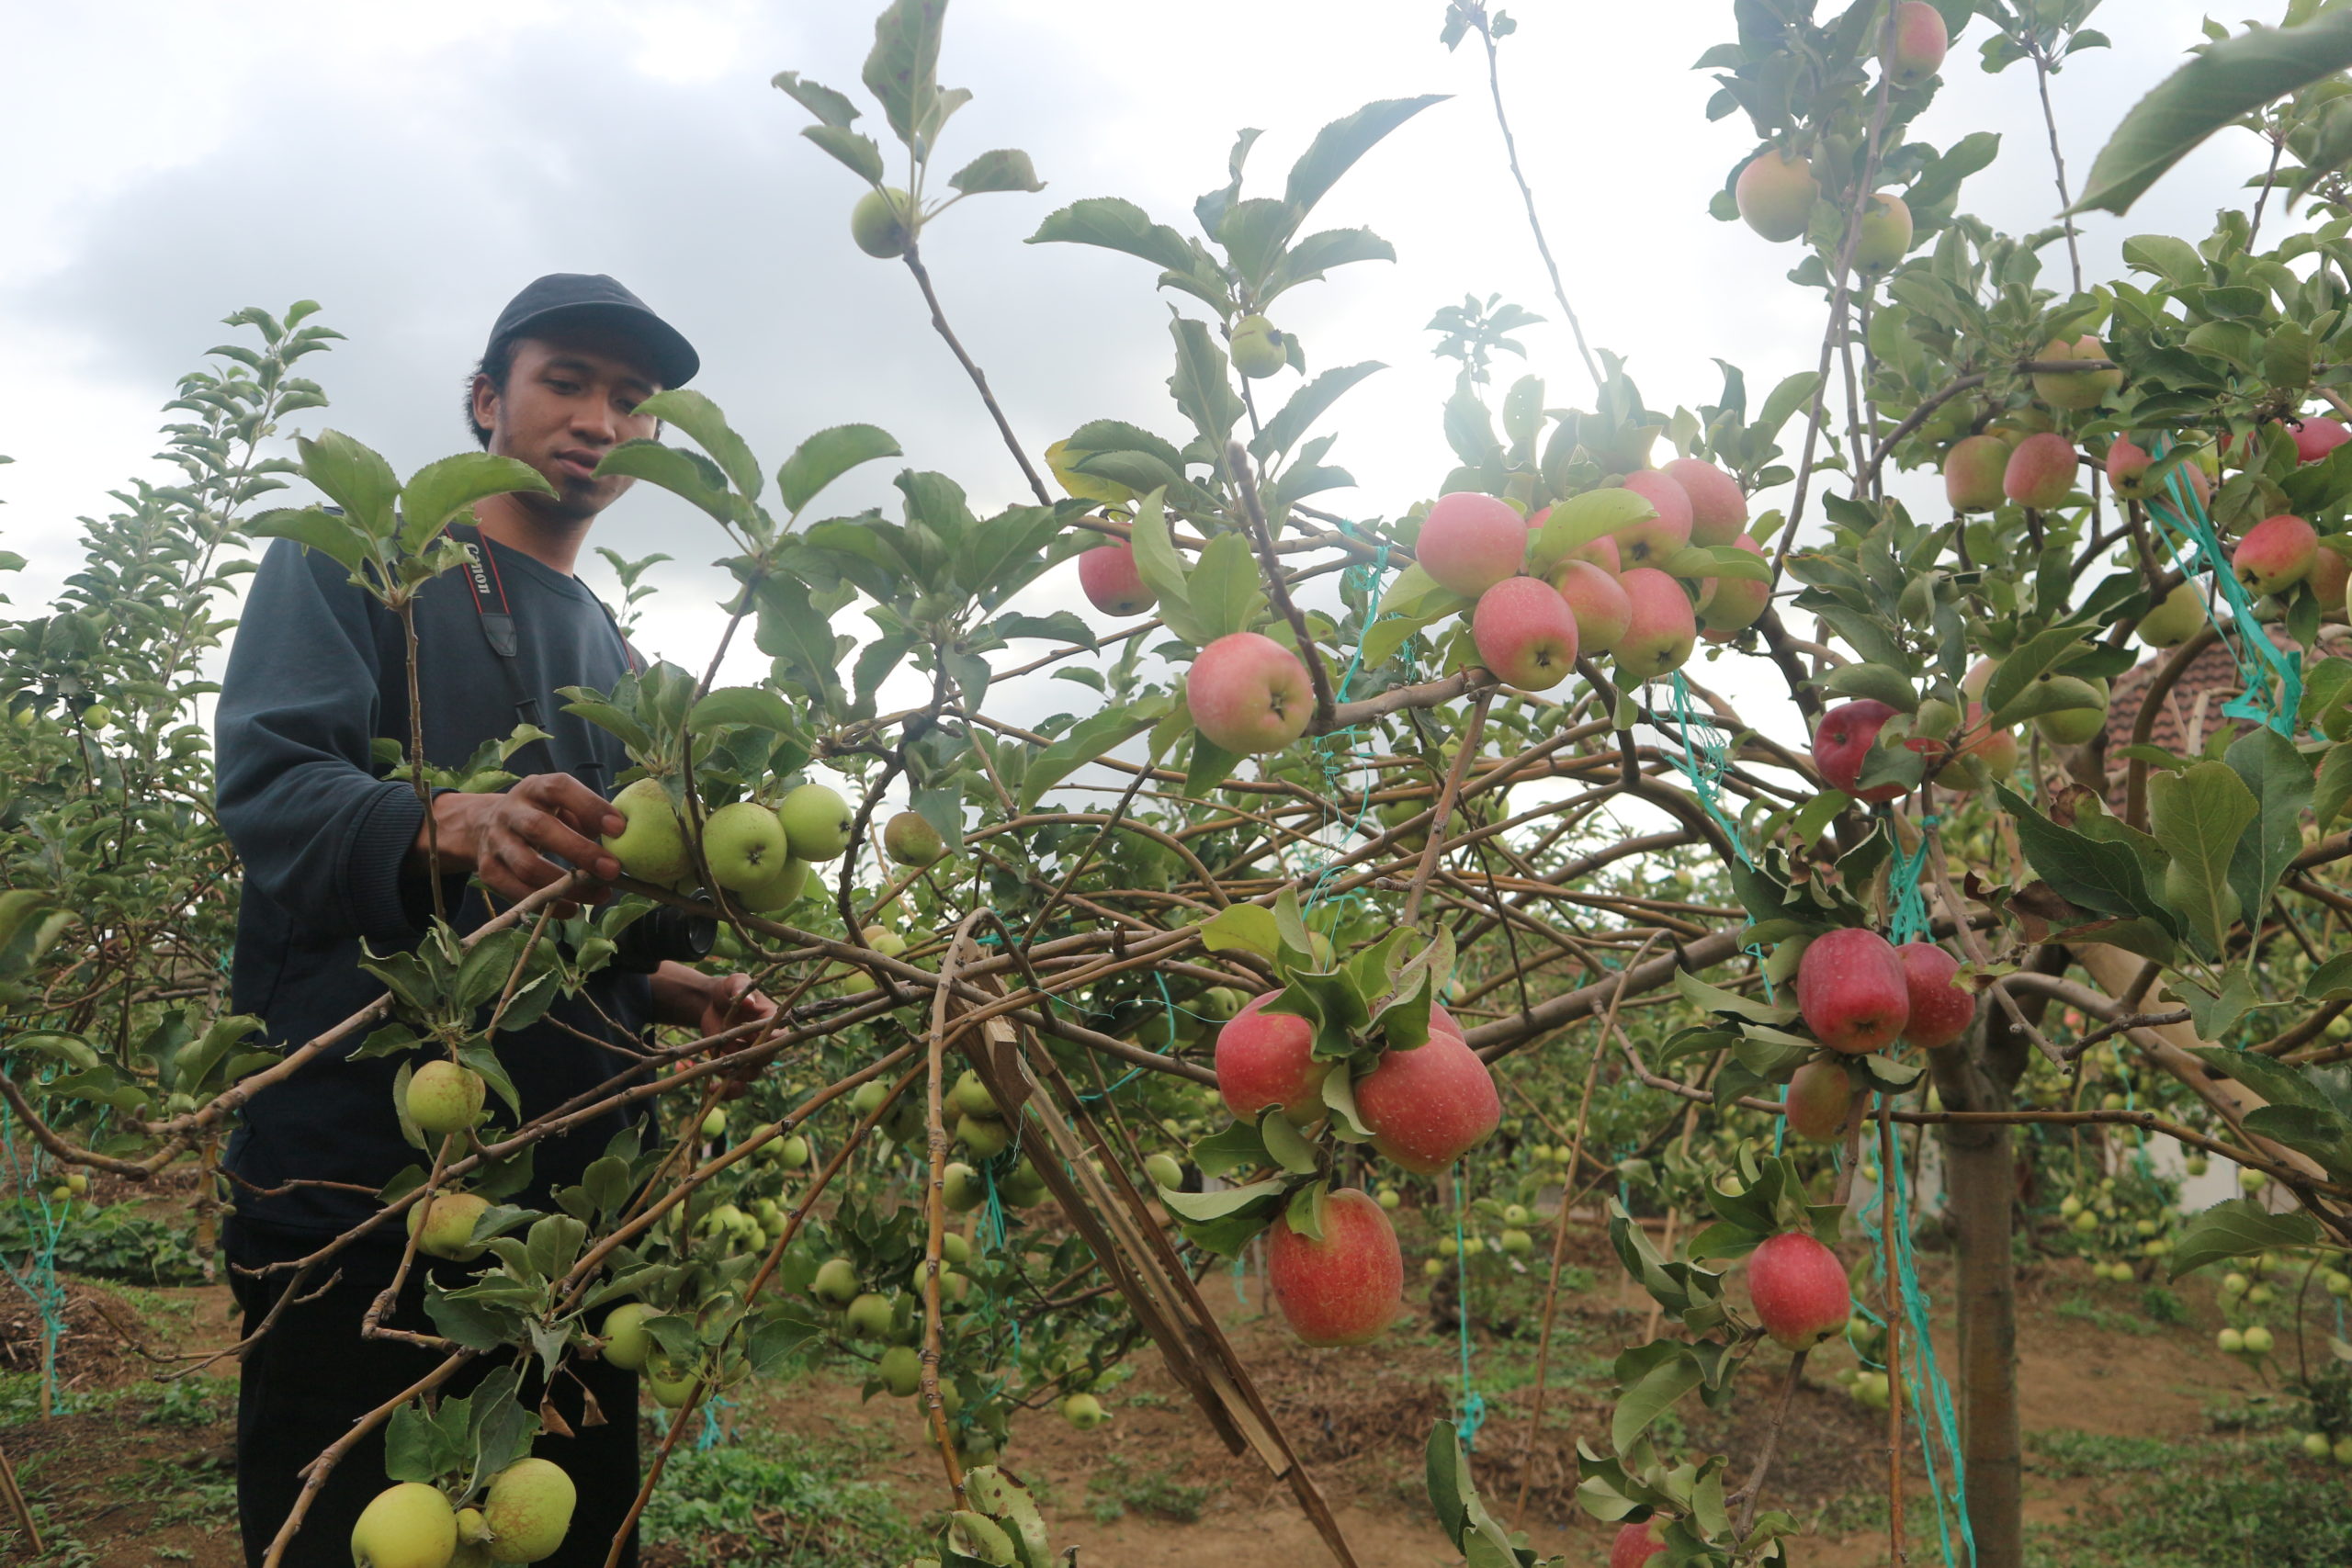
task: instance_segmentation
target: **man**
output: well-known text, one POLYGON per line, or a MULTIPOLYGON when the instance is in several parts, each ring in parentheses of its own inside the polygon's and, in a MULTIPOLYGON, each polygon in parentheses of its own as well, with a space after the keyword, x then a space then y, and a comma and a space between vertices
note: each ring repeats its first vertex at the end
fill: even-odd
MULTIPOLYGON (((597 840, 626 826, 605 799, 628 760, 616 739, 562 711, 561 685, 610 689, 638 661, 604 606, 572 574, 589 529, 631 482, 594 471, 615 445, 657 434, 640 402, 693 377, 699 359, 683 336, 611 277, 552 274, 526 287, 499 317, 471 385, 468 416, 482 446, 537 468, 555 493, 498 495, 475 507, 481 570, 451 571, 424 585, 414 604, 423 749, 432 765, 454 766, 527 716, 553 738, 516 755, 521 781, 502 794, 437 793, 427 813, 408 781, 372 759, 371 742, 411 737, 405 636, 399 623, 326 556, 277 540, 256 572, 224 677, 217 716, 220 816, 245 869, 232 977, 234 1008, 264 1018, 273 1046, 299 1046, 375 999, 383 987, 358 966, 363 942, 379 954, 415 944, 433 915, 427 846, 437 847, 448 918, 465 932, 492 913, 474 877, 502 907, 566 874, 556 860, 609 879, 620 870, 597 840)), ((377 1212, 374 1190, 423 1156, 401 1137, 392 1097, 401 1057, 348 1060, 354 1039, 254 1097, 224 1156, 234 1210, 222 1239, 249 1336, 287 1290, 290 1270, 254 1271, 305 1257, 377 1212)), ((300 1493, 300 1468, 442 1359, 426 1346, 360 1333, 363 1314, 393 1279, 405 1236, 388 1224, 334 1256, 243 1359, 237 1437, 240 1511, 248 1561, 257 1565, 300 1493)), ((720 978, 667 961, 649 974, 605 970, 542 1021, 493 1039, 527 1119, 592 1090, 628 1065, 650 1022, 714 1032, 775 1010, 740 975, 720 978)), ((574 1437, 541 1436, 537 1450, 571 1473, 580 1503, 555 1565, 600 1564, 638 1486, 636 1376, 593 1360, 559 1371, 552 1402, 574 1437)), ((343 1565, 357 1513, 387 1483, 381 1427, 342 1459, 307 1514, 285 1563, 343 1565)), ((614 1112, 536 1145, 533 1184, 512 1201, 545 1210, 632 1120, 614 1112)), ((386 1325, 429 1336, 424 1278, 458 1284, 476 1269, 419 1258, 386 1325)), ((484 1357, 440 1392, 460 1393, 503 1357, 484 1357)))

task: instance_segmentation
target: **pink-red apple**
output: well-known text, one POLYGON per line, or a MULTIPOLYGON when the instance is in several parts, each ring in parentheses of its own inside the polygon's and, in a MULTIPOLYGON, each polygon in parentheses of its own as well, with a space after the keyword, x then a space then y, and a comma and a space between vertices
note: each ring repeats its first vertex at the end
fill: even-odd
POLYGON ((1967 1032, 1976 1013, 1975 994, 1954 982, 1960 962, 1945 950, 1928 942, 1914 941, 1894 949, 1905 976, 1908 1014, 1902 1039, 1912 1045, 1932 1049, 1951 1043, 1967 1032))
POLYGON ((1441 1004, 1432 1001, 1430 1007, 1430 1028, 1432 1032, 1448 1034, 1458 1040, 1465 1039, 1464 1031, 1458 1021, 1441 1004))
POLYGON ((1955 444, 1946 455, 1943 470, 1949 502, 1957 513, 1988 511, 1999 505, 2004 498, 2002 479, 2010 456, 2008 445, 1992 434, 1971 435, 1955 444))
POLYGON ((1626 568, 1657 566, 1690 543, 1694 514, 1690 498, 1678 482, 1662 472, 1642 468, 1625 476, 1621 487, 1645 497, 1656 510, 1656 516, 1617 530, 1614 536, 1621 559, 1626 568))
POLYGON ((1833 1049, 1851 1055, 1879 1051, 1900 1036, 1909 1021, 1909 983, 1904 964, 1890 943, 1876 932, 1863 928, 1840 928, 1816 938, 1806 947, 1799 962, 1796 989, 1800 1013, 1816 1038, 1833 1049))
POLYGON ((2324 540, 2315 548, 2312 564, 2307 580, 2324 613, 2332 615, 2345 609, 2347 589, 2352 589, 2352 558, 2328 547, 2324 540))
POLYGON ((2154 461, 2151 454, 2126 436, 2119 434, 2110 444, 2105 464, 2106 473, 2117 497, 2127 500, 2144 499, 2143 475, 2154 461))
POLYGON ((1847 1273, 1833 1251, 1806 1232, 1787 1232, 1770 1237, 1754 1251, 1747 1262, 1747 1285, 1757 1318, 1771 1339, 1792 1351, 1809 1349, 1842 1331, 1853 1310, 1847 1273))
POLYGON ((2248 529, 2231 555, 2233 575, 2255 594, 2275 593, 2303 581, 2312 571, 2318 547, 2316 532, 2305 520, 2289 513, 2270 517, 2248 529))
POLYGON ((1887 75, 1897 85, 1913 85, 1937 73, 1947 56, 1950 41, 1948 27, 1936 6, 1924 0, 1904 0, 1894 7, 1892 36, 1883 60, 1887 75))
POLYGON ((1193 661, 1187 679, 1187 705, 1195 726, 1204 736, 1225 750, 1248 755, 1279 750, 1302 736, 1313 714, 1314 698, 1309 674, 1295 654, 1262 634, 1244 632, 1219 637, 1204 649, 1193 661))
POLYGON ((1269 1107, 1280 1107, 1285 1118, 1297 1125, 1310 1124, 1326 1114, 1320 1089, 1333 1063, 1313 1057, 1314 1027, 1306 1018, 1262 1010, 1282 993, 1275 991, 1254 997, 1219 1029, 1213 1058, 1220 1094, 1228 1111, 1240 1121, 1253 1122, 1269 1107))
POLYGON ((2299 461, 2306 464, 2318 460, 2338 446, 2352 439, 2352 430, 2337 420, 2325 417, 2316 417, 2304 420, 2291 427, 2299 461))
POLYGON ((1569 552, 1566 558, 1583 560, 1600 567, 1614 577, 1622 573, 1624 565, 1615 536, 1605 535, 1569 552))
POLYGON ((1453 491, 1440 498, 1431 507, 1421 527, 1415 548, 1418 564, 1440 585, 1455 593, 1473 598, 1521 570, 1528 546, 1528 525, 1518 513, 1498 498, 1473 491, 1453 491))
POLYGON ((1109 541, 1082 552, 1078 558, 1079 573, 1083 592, 1096 608, 1109 615, 1124 616, 1143 614, 1156 603, 1156 593, 1141 581, 1131 545, 1123 541, 1109 541))
POLYGON ((1624 637, 1632 621, 1632 604, 1615 573, 1588 560, 1571 558, 1555 565, 1548 580, 1571 612, 1576 625, 1578 653, 1594 656, 1613 650, 1624 637))
POLYGON ((1716 547, 1734 544, 1745 532, 1748 518, 1747 500, 1736 479, 1713 464, 1696 457, 1680 457, 1665 464, 1660 471, 1682 488, 1690 502, 1692 519, 1690 543, 1716 547))
POLYGON ((1494 1132, 1500 1119, 1500 1098, 1491 1072, 1459 1035, 1433 1027, 1428 1042, 1418 1048, 1387 1050, 1352 1086, 1359 1119, 1374 1135, 1374 1148, 1396 1164, 1419 1175, 1441 1172, 1494 1132))
POLYGON ((1665 1542, 1657 1533, 1654 1519, 1623 1525, 1612 1540, 1607 1568, 1645 1568, 1651 1559, 1665 1550, 1665 1542))
MULTIPOLYGON (((1722 634, 1736 633, 1756 623, 1770 602, 1771 588, 1770 582, 1746 578, 1723 577, 1702 580, 1699 620, 1705 632, 1722 634)), ((1732 546, 1764 559, 1767 554, 1758 542, 1744 533, 1736 536, 1732 546)))
POLYGON ((2066 438, 2052 432, 2028 435, 2010 455, 2004 472, 2003 489, 2009 501, 2029 508, 2046 511, 2062 505, 2075 489, 2078 461, 2075 448, 2066 438))
POLYGON ((1292 1330, 1309 1346, 1361 1345, 1379 1336, 1402 1313, 1403 1264, 1394 1228, 1376 1201, 1359 1190, 1344 1189, 1330 1191, 1323 1206, 1321 1240, 1313 1240, 1293 1228, 1286 1216, 1275 1220, 1266 1232, 1268 1282, 1276 1305, 1292 1330))
POLYGON ((1630 604, 1631 617, 1627 632, 1615 649, 1616 666, 1626 678, 1636 682, 1660 677, 1680 667, 1689 658, 1697 638, 1697 623, 1691 601, 1678 580, 1653 567, 1634 567, 1623 573, 1619 581, 1630 604))
POLYGON ((1755 232, 1770 242, 1779 243, 1795 239, 1806 232, 1813 207, 1821 193, 1807 157, 1788 155, 1770 147, 1745 165, 1735 183, 1734 194, 1738 213, 1755 232))
POLYGON ((1809 1141, 1825 1144, 1836 1142, 1846 1126, 1854 1100, 1853 1080, 1844 1064, 1830 1059, 1817 1059, 1801 1066, 1793 1076, 1784 1097, 1784 1112, 1790 1130, 1809 1141))
POLYGON ((1865 698, 1844 703, 1826 713, 1812 742, 1812 755, 1826 784, 1867 804, 1891 801, 1908 792, 1910 786, 1898 783, 1879 784, 1865 789, 1860 784, 1860 776, 1882 728, 1897 711, 1885 703, 1865 698))
POLYGON ((1530 692, 1548 690, 1571 674, 1579 648, 1576 616, 1560 592, 1544 579, 1521 576, 1497 582, 1480 596, 1472 615, 1472 634, 1481 662, 1509 686, 1530 692))

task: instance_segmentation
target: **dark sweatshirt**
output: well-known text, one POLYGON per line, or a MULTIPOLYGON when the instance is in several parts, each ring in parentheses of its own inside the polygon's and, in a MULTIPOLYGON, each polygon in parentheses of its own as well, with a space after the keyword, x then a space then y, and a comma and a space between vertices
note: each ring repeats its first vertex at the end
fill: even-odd
MULTIPOLYGON (((270 1047, 300 1045, 372 1001, 384 987, 357 965, 363 939, 378 953, 415 946, 431 917, 427 879, 402 866, 424 818, 412 784, 370 761, 372 739, 411 736, 404 645, 401 623, 326 556, 282 539, 271 543, 254 577, 232 648, 216 714, 219 815, 244 868, 232 974, 232 1007, 265 1019, 270 1047)), ((254 1098, 225 1151, 239 1222, 314 1233, 340 1233, 378 1207, 367 1192, 308 1186, 267 1197, 252 1190, 297 1180, 349 1183, 372 1190, 424 1156, 401 1137, 391 1096, 401 1056, 347 1060, 365 1031, 254 1098)), ((555 764, 605 795, 628 762, 619 739, 561 710, 554 687, 579 684, 608 691, 628 668, 623 640, 602 604, 581 582, 520 553, 484 540, 516 626, 520 672, 537 700, 555 764)), ((513 694, 460 569, 424 583, 414 604, 424 757, 435 766, 456 767, 517 723, 513 694)), ((627 1062, 617 1051, 587 1043, 543 1021, 493 1040, 528 1118, 592 1088, 627 1062)), ((599 1038, 633 1045, 650 1018, 649 977, 606 970, 548 1014, 599 1038), (599 1019, 591 998, 628 1032, 621 1036, 599 1019)), ((510 1201, 548 1208, 550 1187, 572 1183, 626 1122, 617 1112, 537 1145, 533 1187, 510 1201)), ((444 898, 460 933, 489 917, 481 893, 448 877, 444 898)), ((544 768, 523 752, 514 772, 544 768)))

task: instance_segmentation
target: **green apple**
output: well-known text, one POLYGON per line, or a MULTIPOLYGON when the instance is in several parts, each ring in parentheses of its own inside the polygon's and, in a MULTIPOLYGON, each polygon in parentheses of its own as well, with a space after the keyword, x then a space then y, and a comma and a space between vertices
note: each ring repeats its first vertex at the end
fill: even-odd
POLYGON ((88 729, 101 729, 112 723, 112 715, 107 707, 99 704, 92 704, 82 711, 80 716, 82 724, 88 729))
POLYGON ((2203 601, 2193 584, 2185 582, 2174 588, 2165 599, 2140 620, 2134 631, 2147 647, 2162 649, 2178 647, 2205 624, 2206 617, 2203 601))
POLYGON ((2274 1348, 2275 1341, 2273 1334, 2267 1326, 2257 1324, 2249 1326, 2243 1331, 2243 1348, 2249 1357, 2267 1357, 2274 1348))
POLYGON ((788 853, 786 833, 775 812, 754 801, 741 801, 718 808, 705 819, 702 847, 711 874, 722 888, 741 892, 763 886, 783 871, 788 853))
POLYGON ((1230 356, 1235 369, 1246 378, 1260 378, 1275 374, 1288 365, 1288 348, 1286 336, 1262 315, 1255 314, 1243 317, 1234 327, 1230 344, 1230 356))
POLYGON ((456 1516, 458 1533, 457 1550, 450 1560, 449 1568, 490 1568, 493 1561, 490 1551, 490 1529, 480 1509, 469 1506, 458 1509, 456 1516))
POLYGON ((798 859, 818 863, 834 861, 848 848, 854 819, 847 802, 838 792, 821 784, 808 783, 787 794, 776 811, 792 854, 798 859))
POLYGON ((927 868, 944 858, 947 852, 944 839, 934 826, 918 812, 909 810, 895 814, 885 827, 883 840, 885 851, 896 863, 908 868, 927 868))
POLYGON ((440 1059, 425 1063, 412 1074, 406 1087, 404 1103, 410 1120, 428 1137, 438 1138, 470 1128, 480 1121, 487 1086, 480 1075, 452 1061, 440 1059))
POLYGON ((686 1404, 697 1380, 691 1370, 681 1368, 662 1358, 657 1357, 649 1362, 645 1374, 646 1382, 658 1403, 666 1408, 675 1410, 686 1404))
POLYGON ((886 957, 896 958, 903 955, 907 948, 907 942, 903 937, 885 926, 873 925, 863 928, 861 937, 867 948, 886 957))
POLYGON ((1522 1227, 1528 1224, 1531 1218, 1529 1211, 1522 1205, 1518 1203, 1512 1203, 1506 1206, 1502 1213, 1502 1220, 1507 1226, 1522 1227))
POLYGON ((776 1165, 786 1170, 803 1169, 809 1162, 810 1149, 808 1142, 805 1135, 797 1134, 775 1141, 770 1145, 774 1152, 771 1157, 776 1165))
POLYGON ((888 1337, 894 1315, 892 1302, 888 1298, 876 1292, 867 1292, 858 1295, 850 1303, 845 1314, 848 1329, 854 1337, 870 1339, 881 1339, 888 1337))
POLYGON ((562 1542, 576 1505, 576 1488, 571 1477, 554 1461, 534 1456, 516 1461, 492 1478, 482 1508, 483 1518, 491 1532, 491 1559, 499 1563, 532 1563, 553 1553, 562 1542))
POLYGON ((1504 1252, 1515 1254, 1525 1253, 1531 1250, 1533 1245, 1531 1232, 1519 1228, 1509 1228, 1500 1234, 1499 1246, 1504 1252))
POLYGON ((904 255, 916 228, 910 198, 906 191, 894 187, 876 186, 861 197, 854 208, 851 220, 854 242, 862 252, 877 259, 892 259, 904 255))
POLYGON ((484 1247, 470 1240, 477 1222, 492 1207, 487 1200, 474 1193, 450 1192, 412 1204, 407 1213, 408 1233, 417 1238, 418 1250, 431 1256, 461 1262, 473 1260, 483 1253, 484 1247))
POLYGON ((692 867, 682 824, 661 781, 647 776, 623 788, 610 803, 628 825, 622 834, 602 838, 603 847, 618 860, 625 874, 641 880, 668 885, 689 874, 692 867))
POLYGON ((970 1256, 970 1245, 967 1239, 960 1234, 951 1232, 942 1235, 942 1258, 944 1263, 959 1267, 967 1263, 970 1256))
POLYGON ((2352 1435, 2336 1440, 2332 1449, 2331 1452, 2335 1464, 2345 1467, 2352 1467, 2352 1435))
POLYGON ((922 1366, 920 1353, 911 1346, 897 1346, 885 1351, 876 1364, 876 1374, 892 1395, 902 1398, 912 1396, 920 1387, 922 1366))
POLYGON ((703 1117, 699 1125, 699 1133, 702 1140, 714 1141, 724 1135, 727 1126, 727 1115, 724 1108, 714 1108, 703 1117))
POLYGON ((884 1105, 888 1094, 888 1086, 877 1077, 863 1084, 852 1094, 851 1104, 853 1111, 861 1118, 871 1116, 884 1105))
POLYGON ((999 1107, 974 1071, 967 1069, 960 1074, 948 1097, 949 1105, 960 1115, 981 1118, 993 1118, 999 1115, 999 1107))
POLYGON ((833 1305, 845 1306, 861 1292, 856 1268, 847 1258, 836 1257, 821 1264, 810 1285, 811 1293, 833 1305))
POLYGON ((1159 1152, 1148 1156, 1145 1161, 1145 1172, 1157 1187, 1172 1190, 1181 1189, 1183 1178, 1182 1163, 1173 1156, 1164 1152, 1159 1152))
POLYGON ((1385 1211, 1394 1212, 1401 1207, 1401 1194, 1394 1188, 1383 1187, 1375 1196, 1380 1207, 1385 1211))
POLYGON ((1437 1278, 1443 1273, 1446 1266, 1441 1258, 1433 1257, 1424 1260, 1423 1270, 1426 1277, 1437 1278))
POLYGON ((775 865, 773 873, 765 881, 741 891, 737 900, 745 913, 763 915, 779 912, 802 897, 808 889, 811 869, 808 862, 787 855, 775 865))
POLYGON ((982 1160, 993 1157, 1009 1146, 1012 1141, 1012 1133, 1004 1122, 991 1117, 963 1115, 958 1118, 955 1129, 956 1139, 982 1160))
MULTIPOLYGON (((2238 1179, 2242 1190, 2249 1193, 2260 1191, 2268 1179, 2259 1170, 2249 1168, 2241 1168, 2238 1179)), ((2170 880, 2170 868, 2167 869, 2167 880, 2170 880)))
POLYGON ((2305 1457, 2314 1460, 2323 1461, 2329 1459, 2332 1451, 2332 1446, 2324 1432, 2309 1432, 2301 1438, 2301 1449, 2305 1457))
POLYGON ((643 1326, 645 1320, 657 1314, 656 1309, 645 1303, 628 1302, 614 1307, 605 1316, 601 1326, 601 1336, 605 1342, 602 1351, 603 1359, 622 1370, 636 1371, 643 1370, 654 1342, 643 1326))
POLYGON ((1108 1415, 1094 1393, 1082 1392, 1069 1395, 1061 1403, 1059 1411, 1071 1427, 1082 1431, 1093 1429, 1108 1419, 1108 1415))
POLYGON ((355 1568, 445 1568, 457 1548, 457 1517, 447 1498, 435 1487, 420 1483, 400 1483, 377 1495, 363 1509, 353 1529, 350 1544, 355 1568))
POLYGON ((984 1180, 971 1165, 962 1162, 951 1162, 944 1167, 943 1173, 943 1201, 948 1212, 960 1213, 971 1212, 986 1202, 987 1188, 984 1180))

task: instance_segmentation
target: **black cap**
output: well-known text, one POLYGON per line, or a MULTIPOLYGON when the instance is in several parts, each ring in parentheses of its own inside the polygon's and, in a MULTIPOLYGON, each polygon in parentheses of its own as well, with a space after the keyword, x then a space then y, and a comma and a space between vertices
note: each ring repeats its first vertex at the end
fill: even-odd
POLYGON ((684 386, 699 371, 699 356, 685 338, 624 286, 609 276, 560 273, 540 276, 519 292, 501 313, 490 334, 485 359, 512 339, 571 326, 609 330, 632 339, 651 356, 647 367, 665 389, 684 386))

